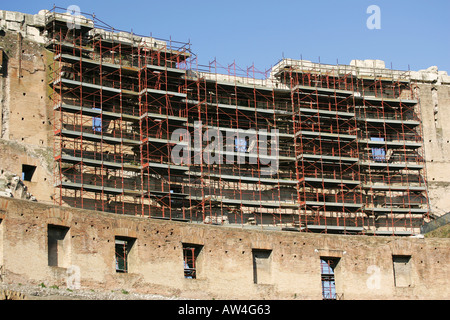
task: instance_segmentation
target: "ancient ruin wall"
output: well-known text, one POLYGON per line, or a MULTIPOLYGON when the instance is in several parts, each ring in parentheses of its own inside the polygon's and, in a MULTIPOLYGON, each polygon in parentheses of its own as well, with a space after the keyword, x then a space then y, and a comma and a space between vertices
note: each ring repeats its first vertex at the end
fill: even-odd
MULTIPOLYGON (((48 69, 51 59, 51 53, 43 48, 46 40, 43 32, 45 12, 33 15, 0 10, 0 44, 1 58, 0 97, 1 112, 0 131, 0 169, 21 175, 23 163, 37 168, 33 180, 25 182, 31 193, 41 202, 51 203, 53 193, 52 164, 53 143, 51 103, 49 97, 49 88, 50 74, 48 69)), ((450 174, 448 158, 450 145, 448 128, 445 124, 450 115, 450 78, 446 72, 439 71, 437 67, 411 73, 412 80, 417 82, 423 125, 429 198, 432 212, 437 217, 449 211, 450 199, 447 195, 450 188, 450 174)))
POLYGON ((435 66, 419 73, 412 74, 417 80, 418 92, 421 110, 421 115, 423 123, 423 132, 429 197, 432 213, 438 217, 450 211, 450 197, 448 197, 450 190, 450 128, 447 123, 450 119, 450 78, 446 72, 440 72, 435 66))
MULTIPOLYGON (((44 17, 39 15, 28 15, 16 12, 0 11, 0 50, 2 64, 0 80, 1 123, 0 128, 0 175, 8 172, 16 175, 22 180, 23 165, 37 167, 32 178, 24 182, 29 192, 35 196, 38 201, 46 203, 52 203, 53 185, 52 173, 53 167, 53 129, 52 122, 53 113, 51 107, 50 92, 48 84, 50 80, 48 71, 52 55, 49 51, 44 49, 45 38, 40 34, 40 28, 43 27, 44 17)), ((5 179, 1 179, 0 184, 7 183, 5 179)), ((3 186, 1 192, 9 187, 3 186)))
POLYGON ((0 197, 0 263, 3 267, 3 282, 10 283, 57 285, 62 288, 66 287, 74 269, 79 271, 81 288, 96 290, 113 290, 122 289, 133 292, 165 294, 188 298, 259 299, 322 299, 320 257, 339 258, 335 271, 336 291, 342 299, 446 299, 450 297, 448 272, 450 239, 431 239, 326 235, 291 232, 271 232, 219 226, 209 226, 123 216, 91 211, 58 207, 0 197), (128 273, 116 273, 114 241, 117 236, 135 240, 130 252, 128 273), (198 258, 197 279, 184 278, 182 248, 185 243, 203 246, 198 258), (68 232, 58 248, 58 266, 49 266, 48 243, 48 230, 54 226, 65 227, 68 232), (254 250, 264 250, 270 254, 258 267, 259 277, 255 284, 254 250), (399 268, 395 258, 408 258, 407 263, 399 268))

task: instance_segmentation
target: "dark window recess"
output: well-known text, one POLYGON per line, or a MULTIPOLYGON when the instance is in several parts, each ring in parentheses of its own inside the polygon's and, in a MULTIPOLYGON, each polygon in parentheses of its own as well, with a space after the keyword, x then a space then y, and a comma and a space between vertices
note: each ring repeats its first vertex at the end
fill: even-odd
POLYGON ((35 172, 37 167, 36 166, 26 165, 22 165, 22 180, 25 181, 31 181, 35 172))
POLYGON ((271 284, 271 256, 272 250, 254 249, 252 250, 253 260, 253 280, 255 284, 271 284))
POLYGON ((338 258, 321 257, 321 272, 322 290, 323 300, 336 300, 337 298, 335 282, 335 270, 337 265, 340 259, 338 258))
POLYGON ((64 241, 66 240, 66 236, 70 228, 65 227, 52 225, 48 225, 48 266, 62 267, 64 258, 64 241))
POLYGON ((202 249, 202 245, 187 244, 183 244, 183 251, 184 273, 184 277, 188 279, 195 279, 197 278, 198 266, 198 258, 202 249))
POLYGON ((411 287, 412 285, 411 274, 411 256, 402 256, 396 255, 398 256, 393 256, 394 278, 395 286, 398 287, 411 287))
POLYGON ((132 238, 120 237, 115 237, 115 264, 117 273, 128 273, 129 269, 129 257, 135 241, 136 240, 132 238))

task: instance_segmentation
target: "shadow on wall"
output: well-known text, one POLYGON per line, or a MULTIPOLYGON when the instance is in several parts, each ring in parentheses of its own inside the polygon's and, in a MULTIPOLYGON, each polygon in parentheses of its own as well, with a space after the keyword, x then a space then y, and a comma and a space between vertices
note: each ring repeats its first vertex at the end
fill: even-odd
POLYGON ((425 234, 433 231, 441 227, 450 223, 450 211, 442 216, 422 226, 421 227, 421 234, 425 234))

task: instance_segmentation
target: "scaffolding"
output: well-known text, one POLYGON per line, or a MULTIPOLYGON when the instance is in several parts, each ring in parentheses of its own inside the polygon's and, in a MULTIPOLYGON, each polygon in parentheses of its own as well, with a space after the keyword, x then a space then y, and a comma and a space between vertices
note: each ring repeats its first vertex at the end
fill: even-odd
POLYGON ((89 209, 135 215, 151 215, 153 211, 162 212, 162 217, 166 215, 164 203, 170 188, 170 179, 160 178, 167 177, 169 147, 170 143, 167 132, 172 123, 183 125, 184 121, 173 114, 180 111, 168 107, 172 98, 179 90, 176 81, 185 73, 177 68, 189 57, 188 44, 175 42, 170 43, 149 37, 145 38, 116 30, 92 16, 85 23, 78 21, 78 27, 71 27, 67 23, 71 19, 66 14, 57 12, 59 8, 54 8, 46 17, 46 25, 50 40, 46 46, 54 52, 52 71, 55 145, 55 169, 56 203, 89 209), (151 179, 158 174, 160 179, 151 179))
POLYGON ((294 129, 299 202, 302 206, 299 213, 300 223, 307 229, 330 232, 359 233, 381 235, 410 235, 416 233, 425 219, 429 219, 429 210, 424 163, 420 105, 414 94, 414 83, 410 81, 409 73, 393 70, 316 64, 308 61, 282 60, 274 69, 272 76, 292 88, 294 129))
POLYGON ((196 56, 191 53, 190 44, 141 36, 117 30, 92 15, 77 19, 76 27, 68 23, 73 18, 56 7, 46 15, 46 28, 49 39, 47 46, 55 55, 50 70, 54 113, 55 203, 88 209, 153 218, 221 225, 231 225, 296 231, 354 234, 414 234, 428 215, 428 207, 419 104, 413 96, 413 85, 405 73, 386 74, 385 70, 364 70, 349 66, 331 66, 284 59, 269 71, 259 71, 253 66, 242 70, 234 63, 224 67, 215 60, 205 66, 199 65, 196 56), (175 159, 174 154, 183 155, 175 159))

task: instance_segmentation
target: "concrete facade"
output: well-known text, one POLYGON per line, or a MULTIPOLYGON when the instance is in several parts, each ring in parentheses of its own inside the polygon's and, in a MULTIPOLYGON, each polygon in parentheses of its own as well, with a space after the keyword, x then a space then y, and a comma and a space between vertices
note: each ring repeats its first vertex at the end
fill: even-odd
POLYGON ((342 299, 450 299, 448 268, 450 255, 448 239, 428 239, 304 234, 295 232, 271 232, 220 226, 215 227, 143 218, 121 217, 113 214, 52 206, 0 197, 0 255, 4 282, 55 285, 65 287, 74 279, 75 269, 81 287, 96 290, 124 289, 131 292, 154 293, 177 296, 182 298, 221 299, 322 299, 320 257, 338 258, 339 262, 335 268, 336 292, 342 299), (130 253, 128 273, 116 273, 114 243, 116 237, 133 238, 134 243, 130 253), (186 279, 183 274, 183 244, 194 244, 202 246, 197 265, 197 279, 186 279), (64 227, 67 232, 59 246, 57 266, 49 266, 49 230, 55 226, 64 227), (269 253, 269 260, 261 262, 255 266, 253 262, 255 251, 265 251, 269 253), (255 282, 255 269, 261 277, 255 282))

